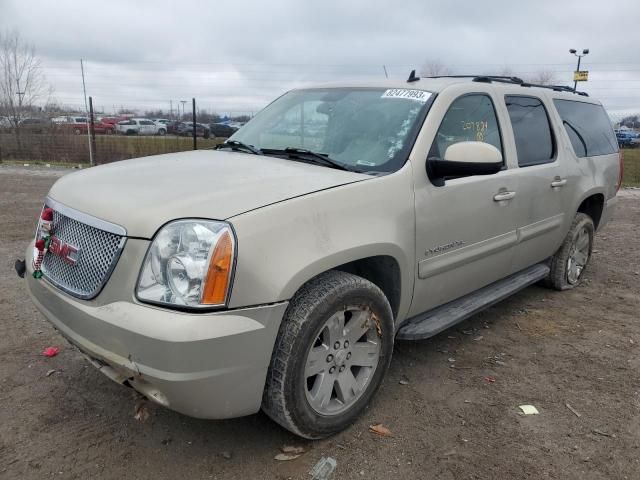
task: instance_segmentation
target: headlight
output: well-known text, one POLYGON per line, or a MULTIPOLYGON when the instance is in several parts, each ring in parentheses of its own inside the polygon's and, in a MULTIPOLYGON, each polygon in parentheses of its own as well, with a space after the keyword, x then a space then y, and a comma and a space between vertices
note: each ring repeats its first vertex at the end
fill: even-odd
POLYGON ((227 303, 234 265, 235 241, 231 226, 224 222, 201 220, 180 220, 168 224, 157 233, 148 251, 143 264, 137 287, 137 297, 143 301, 177 306, 198 307, 223 306, 227 303))

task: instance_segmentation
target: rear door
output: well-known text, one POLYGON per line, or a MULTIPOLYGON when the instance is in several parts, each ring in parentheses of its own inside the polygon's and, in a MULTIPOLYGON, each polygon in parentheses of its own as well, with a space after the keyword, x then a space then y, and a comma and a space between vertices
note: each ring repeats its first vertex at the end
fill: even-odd
POLYGON ((558 144, 548 112, 550 107, 542 97, 534 95, 517 95, 504 95, 504 100, 509 118, 508 128, 512 133, 516 154, 519 191, 514 203, 517 209, 517 224, 518 244, 512 268, 514 272, 539 262, 552 255, 560 245, 565 234, 567 203, 570 196, 569 192, 575 188, 575 179, 568 176, 564 156, 559 154, 558 144))
MULTIPOLYGON (((444 180, 443 184, 431 181, 426 172, 424 162, 413 162, 414 172, 417 276, 410 315, 415 315, 462 296, 506 276, 511 269, 513 250, 516 243, 516 209, 513 201, 518 195, 517 177, 506 161, 502 171, 494 175, 470 176, 444 180)), ((442 158, 447 147, 455 143, 465 141, 483 141, 494 146, 507 158, 501 125, 507 120, 495 109, 496 99, 490 86, 478 86, 478 92, 455 96, 443 91, 436 100, 429 115, 429 125, 439 125, 435 134, 431 134, 429 158, 442 158)))

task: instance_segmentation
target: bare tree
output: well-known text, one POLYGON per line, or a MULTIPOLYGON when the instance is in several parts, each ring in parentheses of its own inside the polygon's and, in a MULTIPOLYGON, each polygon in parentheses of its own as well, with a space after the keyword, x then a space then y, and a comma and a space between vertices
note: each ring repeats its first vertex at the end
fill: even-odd
POLYGON ((528 82, 540 85, 555 85, 557 82, 554 72, 547 70, 541 70, 527 77, 526 79, 528 82))
POLYGON ((19 140, 20 128, 20 122, 24 114, 32 111, 36 103, 48 97, 52 92, 45 79, 40 62, 36 56, 34 47, 22 41, 17 31, 0 33, 0 106, 9 118, 19 140))
POLYGON ((439 60, 427 60, 422 66, 419 73, 420 76, 430 77, 431 76, 440 76, 451 75, 451 69, 439 60))

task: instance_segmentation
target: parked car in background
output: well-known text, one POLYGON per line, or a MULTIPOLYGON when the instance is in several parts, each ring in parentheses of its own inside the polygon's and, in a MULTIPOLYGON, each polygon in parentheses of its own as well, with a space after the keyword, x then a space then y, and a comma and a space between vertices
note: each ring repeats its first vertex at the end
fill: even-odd
POLYGON ((210 131, 213 136, 218 137, 227 138, 234 134, 238 129, 238 128, 232 126, 227 124, 217 123, 211 123, 209 126, 210 131))
POLYGON ((116 126, 116 133, 128 135, 157 135, 164 136, 167 132, 167 128, 153 122, 152 120, 140 118, 134 118, 124 121, 118 122, 116 126))
POLYGON ((166 126, 171 123, 171 120, 167 119, 153 119, 153 121, 157 124, 161 126, 166 126))
POLYGON ((113 125, 115 131, 115 127, 119 122, 124 121, 129 119, 126 117, 98 117, 98 120, 102 123, 106 124, 113 125))
POLYGON ((640 139, 639 134, 632 130, 616 130, 616 136, 617 140, 620 147, 632 148, 637 147, 640 143, 640 139))
POLYGON ((11 121, 10 121, 9 117, 4 116, 0 116, 0 129, 7 129, 11 128, 11 121))
POLYGON ((23 131, 27 131, 33 133, 42 133, 52 125, 48 120, 40 118, 26 118, 21 120, 20 120, 18 124, 20 129, 23 131))
MULTIPOLYGON (((176 134, 182 136, 193 136, 193 122, 181 122, 176 128, 176 134)), ((200 123, 196 123, 196 137, 210 138, 211 134, 210 130, 208 126, 200 123)))
MULTIPOLYGON (((87 118, 85 117, 66 117, 68 121, 57 123, 57 127, 59 130, 71 132, 77 135, 83 134, 87 134, 88 129, 87 118)), ((96 134, 111 134, 115 133, 115 126, 109 123, 105 123, 96 120, 94 123, 94 130, 96 134)))

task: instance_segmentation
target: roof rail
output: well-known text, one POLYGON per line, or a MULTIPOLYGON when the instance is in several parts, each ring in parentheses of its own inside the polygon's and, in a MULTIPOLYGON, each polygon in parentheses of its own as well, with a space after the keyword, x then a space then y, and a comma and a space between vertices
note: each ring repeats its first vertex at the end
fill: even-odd
MULTIPOLYGON (((427 78, 471 78, 473 82, 486 83, 504 83, 518 85, 524 87, 547 88, 555 91, 573 93, 583 96, 588 96, 587 92, 577 91, 570 86, 558 85, 544 85, 527 82, 518 77, 512 76, 480 75, 437 75, 435 76, 424 77, 427 78)), ((412 70, 408 79, 407 82, 413 82, 421 79, 417 77, 415 70, 412 70)))

